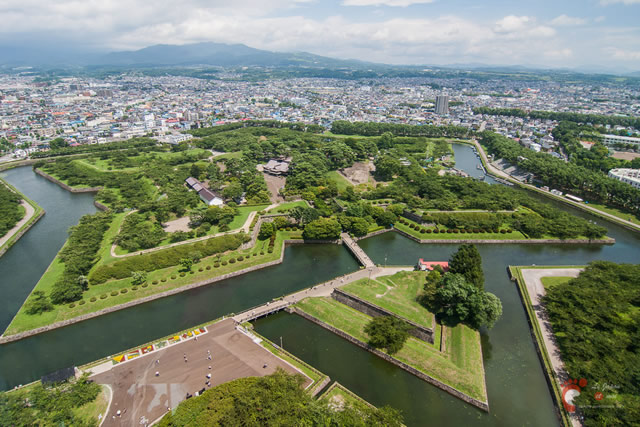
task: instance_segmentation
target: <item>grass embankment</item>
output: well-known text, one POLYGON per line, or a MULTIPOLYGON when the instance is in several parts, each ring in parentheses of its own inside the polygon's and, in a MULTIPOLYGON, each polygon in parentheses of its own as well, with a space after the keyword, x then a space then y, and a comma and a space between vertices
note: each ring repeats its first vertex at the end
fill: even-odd
MULTIPOLYGON (((4 244, 0 245, 0 254, 1 254, 18 241, 19 237, 17 236, 24 230, 32 225, 40 216, 45 211, 40 206, 20 192, 14 187, 4 180, 0 178, 0 185, 4 185, 11 190, 18 194, 21 199, 33 207, 34 212, 31 218, 17 230, 15 234, 9 238, 7 240, 4 244)), ((21 217, 19 221, 23 220, 26 213, 25 207, 21 205, 19 208, 21 213, 21 217)))
POLYGON ((343 191, 347 188, 353 186, 353 184, 349 181, 337 171, 329 171, 325 176, 328 180, 336 183, 338 190, 342 192, 343 191))
POLYGON ((290 202, 286 202, 279 205, 267 211, 268 214, 279 213, 283 213, 287 212, 295 207, 309 207, 309 203, 304 200, 297 200, 299 201, 290 202))
POLYGON ((434 315, 418 302, 417 298, 424 285, 424 273, 418 274, 411 272, 401 272, 391 276, 383 276, 374 280, 362 279, 344 286, 341 289, 360 298, 370 302, 415 323, 428 328, 432 328, 435 322, 434 315))
MULTIPOLYGON (((513 229, 511 233, 495 233, 491 232, 481 233, 433 233, 434 227, 428 227, 420 226, 418 230, 411 228, 411 224, 420 225, 412 221, 403 217, 404 221, 410 224, 410 225, 406 225, 399 222, 394 223, 394 228, 404 232, 418 239, 429 240, 513 240, 527 240, 527 237, 520 232, 513 229), (432 233, 421 233, 420 228, 425 229, 431 229, 432 233)), ((437 229, 442 229, 447 230, 447 227, 438 225, 437 229)), ((505 226, 500 228, 506 229, 508 227, 505 226)))
MULTIPOLYGON (((179 288, 193 283, 210 280, 223 275, 279 259, 284 248, 284 240, 299 235, 299 233, 278 232, 273 253, 268 252, 268 241, 258 241, 254 247, 244 250, 237 250, 204 258, 192 267, 191 274, 181 271, 182 267, 177 265, 148 273, 146 283, 133 289, 131 278, 110 281, 96 285, 90 285, 88 290, 84 292, 82 300, 71 304, 55 305, 53 310, 39 315, 27 315, 23 305, 3 335, 10 335, 44 326, 129 302, 179 288), (243 261, 237 261, 238 256, 243 256, 243 261), (237 260, 233 263, 229 262, 232 258, 237 260)), ((64 265, 57 256, 34 288, 49 294, 54 284, 63 273, 64 265)), ((104 252, 107 248, 101 248, 100 253, 104 252)))
MULTIPOLYGON (((509 271, 511 276, 515 281, 518 287, 525 310, 529 319, 529 323, 533 331, 542 361, 543 367, 546 375, 550 380, 551 387, 556 407, 561 415, 562 424, 566 427, 572 426, 568 413, 564 409, 562 403, 562 393, 559 381, 555 374, 549 355, 548 351, 544 343, 543 334, 538 323, 525 282, 522 276, 521 269, 531 267, 509 266, 509 271)), ((563 266, 543 267, 545 266, 536 266, 537 269, 554 268, 564 268, 563 266)))
POLYGON ((335 382, 317 399, 320 401, 329 405, 332 409, 339 410, 346 407, 351 407, 357 410, 371 408, 375 407, 339 383, 335 382))
MULTIPOLYGON (((446 328, 446 351, 442 352, 425 342, 412 337, 408 339, 402 349, 391 357, 407 364, 441 382, 450 386, 480 401, 486 401, 487 397, 485 392, 481 345, 479 333, 463 325, 459 325, 453 328, 446 328)), ((364 330, 365 326, 371 321, 371 317, 327 297, 321 298, 308 298, 296 304, 296 308, 346 333, 363 342, 368 342, 368 337, 364 330)))
POLYGON ((590 202, 584 206, 595 208, 606 213, 614 216, 623 220, 625 220, 637 225, 640 226, 640 217, 629 213, 624 212, 616 208, 610 207, 600 204, 590 202))

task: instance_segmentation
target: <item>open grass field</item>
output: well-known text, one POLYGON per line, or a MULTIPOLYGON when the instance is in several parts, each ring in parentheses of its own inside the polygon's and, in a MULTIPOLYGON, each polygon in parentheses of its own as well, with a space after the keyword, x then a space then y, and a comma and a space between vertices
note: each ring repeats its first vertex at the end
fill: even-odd
POLYGON ((338 382, 334 382, 318 399, 320 401, 327 404, 331 408, 335 410, 341 410, 342 408, 351 407, 356 410, 361 409, 365 410, 369 407, 374 407, 372 405, 346 388, 338 382))
MULTIPOLYGON (((244 250, 237 250, 205 258, 193 266, 190 273, 181 271, 182 266, 175 266, 148 273, 146 283, 133 289, 131 278, 110 281, 97 285, 90 285, 88 290, 84 292, 82 300, 71 304, 55 305, 54 310, 37 315, 27 315, 23 305, 3 335, 10 335, 40 327, 136 300, 185 286, 194 283, 213 279, 222 275, 269 262, 279 259, 284 248, 284 240, 292 237, 296 233, 278 232, 273 253, 268 252, 268 241, 258 241, 254 247, 244 250), (229 259, 236 258, 243 256, 243 260, 230 263, 229 259), (220 267, 214 267, 217 262, 220 267)), ((49 294, 55 282, 63 274, 64 266, 57 256, 34 288, 49 294)))
POLYGON ((542 276, 541 281, 545 289, 549 289, 557 285, 565 283, 572 279, 572 277, 554 276, 550 276, 548 277, 543 277, 542 276))
POLYGON ((354 185, 350 182, 343 176, 338 172, 336 171, 331 171, 326 174, 326 178, 330 181, 335 182, 339 191, 343 191, 348 187, 350 187, 354 185))
POLYGON ((309 205, 306 201, 302 200, 298 200, 300 201, 289 202, 283 203, 276 207, 269 210, 268 213, 283 213, 288 211, 295 207, 309 207, 309 205))
POLYGON ((340 289, 381 307, 415 323, 431 329, 435 322, 434 315, 418 303, 417 299, 425 283, 425 272, 400 272, 390 276, 384 276, 374 280, 362 279, 344 286, 340 289))
POLYGON ((616 208, 610 207, 600 204, 589 202, 587 206, 597 209, 601 211, 615 216, 621 219, 629 221, 637 225, 640 225, 640 217, 636 216, 632 214, 626 213, 616 208))
MULTIPOLYGON (((449 385, 474 398, 483 401, 487 400, 484 383, 484 375, 480 337, 479 333, 470 329, 463 325, 459 325, 454 328, 446 328, 446 351, 442 352, 425 342, 412 337, 408 339, 403 348, 392 356, 443 383, 449 385)), ((365 326, 371 321, 371 317, 336 301, 328 297, 308 298, 296 304, 296 308, 322 321, 343 331, 361 341, 368 342, 368 337, 364 330, 365 326)))

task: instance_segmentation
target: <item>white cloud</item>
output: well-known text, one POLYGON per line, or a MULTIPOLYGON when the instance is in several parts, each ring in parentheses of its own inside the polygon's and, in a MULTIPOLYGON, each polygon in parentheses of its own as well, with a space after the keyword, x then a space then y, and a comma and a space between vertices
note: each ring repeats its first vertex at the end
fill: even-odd
POLYGON ((531 21, 531 18, 524 16, 519 16, 509 15, 497 21, 495 27, 495 31, 499 33, 506 33, 518 31, 524 29, 527 24, 531 21))
POLYGON ((571 17, 564 14, 553 19, 550 23, 553 26, 565 27, 570 26, 578 26, 586 24, 587 20, 583 18, 575 17, 571 17))
POLYGON ((616 60, 621 60, 625 61, 634 60, 640 60, 640 50, 626 50, 612 47, 607 49, 611 57, 616 60))
POLYGON ((342 5, 345 6, 380 6, 401 7, 405 7, 416 4, 426 4, 431 3, 435 0, 343 0, 342 5))
POLYGON ((600 4, 604 6, 608 5, 621 3, 625 5, 640 4, 640 0, 600 0, 600 4))

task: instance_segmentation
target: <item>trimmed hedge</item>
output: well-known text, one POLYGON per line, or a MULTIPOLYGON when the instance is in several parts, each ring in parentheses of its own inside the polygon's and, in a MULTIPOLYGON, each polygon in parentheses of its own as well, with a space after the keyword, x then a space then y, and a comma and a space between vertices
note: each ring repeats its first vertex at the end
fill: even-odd
POLYGON ((94 302, 98 300, 97 299, 96 297, 91 297, 90 300, 90 302, 94 302))
POLYGON ((119 292, 114 290, 115 291, 113 291, 109 294, 112 296, 117 296, 119 292))
POLYGON ((121 295, 122 294, 125 294, 129 291, 125 288, 121 289, 123 290, 120 290, 121 295))
POLYGON ((100 294, 100 299, 106 299, 108 297, 107 294, 102 294, 101 296, 100 294))
POLYGON ((242 244, 251 239, 244 233, 239 233, 235 234, 231 234, 189 244, 181 245, 153 252, 130 257, 108 264, 98 266, 89 276, 90 284, 100 284, 112 279, 123 279, 129 277, 135 271, 144 271, 149 272, 178 265, 183 258, 187 258, 195 251, 200 252, 203 258, 219 253, 237 249, 242 244))
POLYGON ((86 304, 86 300, 82 299, 84 300, 80 300, 78 303, 78 305, 82 305, 86 304))

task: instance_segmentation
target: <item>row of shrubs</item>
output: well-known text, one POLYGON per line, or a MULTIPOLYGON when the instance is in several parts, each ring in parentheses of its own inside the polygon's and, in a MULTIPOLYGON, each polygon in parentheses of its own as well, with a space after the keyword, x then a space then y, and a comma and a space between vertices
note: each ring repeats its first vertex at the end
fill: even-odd
POLYGON ((432 233, 437 234, 439 233, 444 234, 467 234, 490 233, 495 233, 506 234, 514 232, 512 229, 483 229, 479 228, 469 229, 449 229, 425 228, 415 223, 411 223, 408 221, 403 219, 399 219, 399 223, 406 225, 410 228, 419 232, 422 234, 428 234, 432 233))
POLYGON ((237 233, 209 239, 191 244, 181 245, 145 254, 128 257, 110 264, 101 265, 91 272, 89 279, 91 285, 103 283, 111 279, 123 279, 131 276, 134 271, 143 271, 150 272, 174 266, 179 264, 181 259, 190 257, 193 252, 197 252, 203 257, 207 257, 215 254, 237 249, 243 243, 250 239, 245 233, 237 233))

